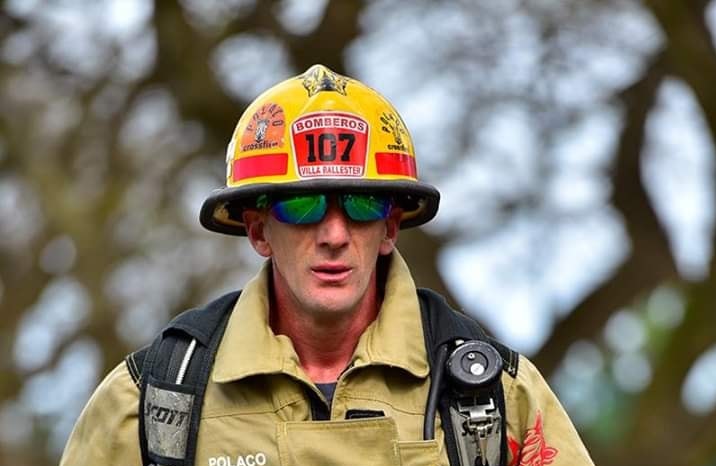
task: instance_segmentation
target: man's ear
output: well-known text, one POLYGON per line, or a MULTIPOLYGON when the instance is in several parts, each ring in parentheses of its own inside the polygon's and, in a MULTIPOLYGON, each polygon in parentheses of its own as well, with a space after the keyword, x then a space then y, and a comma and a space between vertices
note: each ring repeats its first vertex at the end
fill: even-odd
POLYGON ((390 213, 386 220, 386 232, 385 236, 381 242, 379 250, 380 255, 388 255, 394 250, 397 242, 399 229, 400 229, 400 222, 403 212, 402 208, 397 207, 392 208, 390 213))
POLYGON ((242 212, 242 217, 249 241, 257 253, 263 257, 270 257, 272 254, 270 244, 265 235, 266 215, 267 213, 251 209, 247 209, 242 212))

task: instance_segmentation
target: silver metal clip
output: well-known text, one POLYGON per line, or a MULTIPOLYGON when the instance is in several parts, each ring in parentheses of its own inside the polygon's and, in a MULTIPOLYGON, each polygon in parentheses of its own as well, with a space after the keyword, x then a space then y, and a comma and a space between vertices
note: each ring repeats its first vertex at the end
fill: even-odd
POLYGON ((457 441, 460 458, 460 465, 465 466, 498 466, 500 460, 501 416, 493 399, 488 399, 486 403, 480 403, 476 396, 457 399, 457 408, 450 406, 451 419, 457 441))

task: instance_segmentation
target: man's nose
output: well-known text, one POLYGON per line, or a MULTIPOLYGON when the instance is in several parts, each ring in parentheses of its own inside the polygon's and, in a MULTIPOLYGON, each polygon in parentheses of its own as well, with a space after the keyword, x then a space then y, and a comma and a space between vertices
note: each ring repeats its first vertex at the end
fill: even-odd
POLYGON ((324 217, 318 225, 318 243, 333 248, 339 248, 348 243, 350 236, 350 221, 343 210, 338 204, 337 199, 331 199, 324 217))

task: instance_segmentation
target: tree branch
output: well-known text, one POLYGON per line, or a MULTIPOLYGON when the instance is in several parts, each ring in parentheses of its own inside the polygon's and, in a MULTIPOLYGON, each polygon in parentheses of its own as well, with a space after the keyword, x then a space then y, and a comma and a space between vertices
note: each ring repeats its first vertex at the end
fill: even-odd
POLYGON ((669 72, 673 73, 684 80, 693 90, 706 118, 713 141, 716 134, 716 85, 716 50, 713 37, 706 22, 706 10, 711 2, 707 0, 693 0, 682 2, 667 0, 644 0, 659 23, 667 37, 667 43, 665 53, 668 64, 669 72))
POLYGON ((584 299, 570 315, 556 325, 547 345, 541 349, 534 359, 537 365, 547 374, 553 372, 572 343, 583 338, 590 338, 600 331, 615 310, 632 302, 635 297, 652 289, 665 281, 678 277, 677 270, 671 253, 667 236, 654 211, 641 180, 640 161, 645 134, 645 125, 649 112, 653 106, 658 89, 664 77, 663 54, 658 54, 640 80, 621 93, 619 97, 625 108, 624 124, 617 149, 613 177, 614 190, 612 196, 613 204, 621 214, 632 244, 631 254, 610 279, 584 299))

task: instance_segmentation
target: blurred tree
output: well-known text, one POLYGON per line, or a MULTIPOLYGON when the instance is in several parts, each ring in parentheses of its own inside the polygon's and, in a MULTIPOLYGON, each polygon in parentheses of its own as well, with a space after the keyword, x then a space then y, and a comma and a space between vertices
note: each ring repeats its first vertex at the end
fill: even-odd
MULTIPOLYGON (((262 89, 319 61, 386 91, 406 113, 420 151, 422 174, 449 193, 460 186, 471 201, 456 209, 446 195, 446 216, 435 227, 404 232, 399 245, 413 267, 417 283, 449 294, 458 287, 442 276, 444 252, 453 246, 486 244, 516 222, 535 217, 540 224, 526 261, 511 260, 499 280, 523 273, 537 284, 551 265, 547 241, 560 222, 576 221, 605 210, 616 212, 626 250, 607 273, 592 272, 590 284, 562 314, 534 358, 540 368, 560 382, 579 347, 605 361, 593 371, 597 386, 594 397, 568 404, 569 410, 598 410, 579 423, 597 464, 706 465, 716 461, 716 420, 713 415, 694 415, 681 398, 695 362, 716 343, 716 267, 713 256, 702 275, 685 275, 674 253, 674 237, 645 178, 650 126, 665 85, 677 79, 695 95, 712 145, 716 127, 716 51, 707 19, 713 8, 709 2, 633 1, 502 2, 272 1, 199 1, 162 2, 109 0, 101 2, 4 2, 0 15, 0 345, 0 464, 55 464, 67 433, 95 383, 132 349, 146 342, 170 316, 224 290, 237 287, 255 270, 257 260, 243 242, 204 233, 196 222, 197 207, 208 191, 223 184, 223 149, 244 106, 262 89), (606 199, 570 210, 550 204, 552 183, 570 161, 556 157, 557 147, 591 117, 604 112, 617 114, 609 160, 592 175, 608 184, 606 199), (650 380, 630 392, 621 387, 611 370, 620 363, 602 337, 614 319, 666 287, 677 292, 684 313, 671 327, 648 335, 650 380), (519 132, 520 118, 528 129, 526 162, 511 160, 495 119, 518 108, 509 130, 519 132), (627 79, 608 85, 593 44, 612 50, 619 61, 635 63, 627 79), (652 47, 637 43, 619 18, 649 18, 652 47), (480 176, 465 184, 478 166, 493 183, 483 192, 480 176), (435 95, 448 100, 437 108, 435 95), (442 128, 430 114, 440 114, 442 128)), ((449 299, 469 311, 483 316, 503 312, 463 298, 457 293, 449 299)), ((715 209, 714 189, 702 211, 715 209)), ((714 251, 716 239, 712 226, 707 233, 714 251)))

